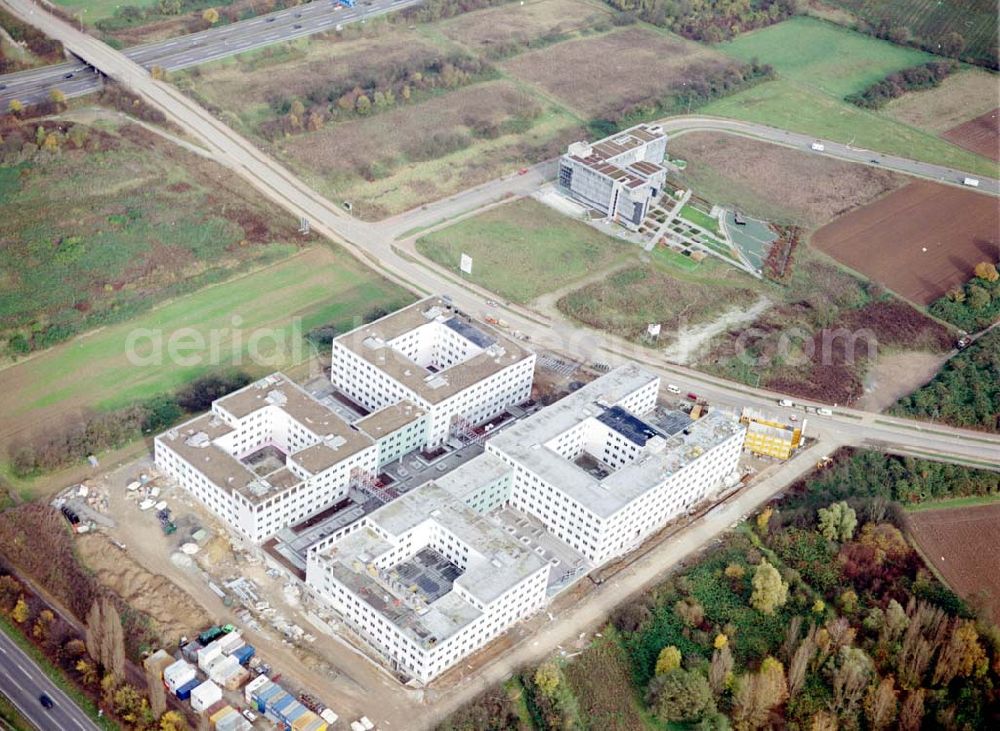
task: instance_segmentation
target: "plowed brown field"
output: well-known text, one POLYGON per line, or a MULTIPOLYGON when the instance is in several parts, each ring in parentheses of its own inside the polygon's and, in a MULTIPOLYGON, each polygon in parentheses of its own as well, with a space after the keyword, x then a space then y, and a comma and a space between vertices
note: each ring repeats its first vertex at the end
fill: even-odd
POLYGON ((931 562, 955 591, 965 598, 977 593, 989 594, 989 605, 992 610, 994 621, 1000 622, 1000 574, 997 570, 996 558, 1000 551, 1000 504, 922 511, 910 515, 911 532, 927 560, 931 562))
POLYGON ((941 137, 952 142, 961 147, 994 160, 1000 162, 1000 109, 991 111, 942 133, 941 137))
POLYGON ((926 305, 945 294, 948 289, 969 279, 976 262, 996 261, 1000 215, 993 197, 949 186, 921 181, 912 183, 871 204, 844 215, 819 230, 812 238, 812 244, 844 264, 915 302, 926 305))

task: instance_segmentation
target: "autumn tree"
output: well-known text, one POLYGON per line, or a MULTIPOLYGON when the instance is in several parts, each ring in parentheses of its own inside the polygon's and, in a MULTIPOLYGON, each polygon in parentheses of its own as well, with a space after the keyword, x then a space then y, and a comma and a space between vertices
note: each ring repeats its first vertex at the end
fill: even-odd
POLYGON ((55 617, 52 611, 46 608, 41 611, 38 616, 32 629, 32 635, 37 639, 45 639, 49 636, 55 617))
POLYGON ((23 103, 17 99, 11 99, 8 104, 8 112, 16 116, 20 114, 23 111, 24 107, 23 103))
POLYGON ((98 681, 99 677, 96 666, 93 662, 82 658, 76 661, 75 667, 76 671, 80 674, 80 678, 84 685, 89 686, 95 685, 98 681))
POLYGON ((679 668, 681 664, 682 656, 680 650, 676 647, 672 645, 663 648, 659 653, 655 667, 655 675, 661 675, 679 668))
POLYGON ((0 576, 0 612, 8 613, 13 609, 22 591, 22 587, 19 581, 15 578, 8 575, 0 576))
POLYGON ((49 94, 50 101, 52 101, 56 106, 58 108, 65 104, 66 100, 65 94, 61 90, 57 88, 53 88, 49 94))
POLYGON ((10 614, 11 618, 18 624, 22 624, 29 618, 30 612, 29 608, 24 596, 22 594, 18 599, 10 614))
POLYGON ((160 716, 159 721, 159 731, 188 731, 189 727, 184 718, 178 711, 168 711, 160 716))
POLYGON ((202 18, 203 20, 210 25, 213 25, 218 22, 219 18, 219 12, 214 8, 208 8, 203 11, 202 18))
POLYGON ((976 277, 989 282, 994 282, 1000 279, 1000 274, 994 264, 990 262, 985 261, 977 264, 974 269, 974 273, 976 277))
POLYGON ((819 711, 813 716, 809 727, 810 731, 838 731, 838 722, 836 716, 826 711, 819 711))
POLYGON ((788 688, 789 696, 794 698, 803 687, 809 666, 818 649, 816 638, 817 631, 815 626, 812 626, 792 655, 788 667, 788 688))
POLYGON ((692 628, 701 625, 704 620, 704 609, 700 603, 692 597, 686 597, 675 603, 674 610, 675 614, 683 621, 685 625, 692 628))
POLYGON ((832 675, 833 699, 832 708, 839 714, 853 714, 867 687, 873 671, 872 661, 862 649, 848 646, 843 646, 840 650, 832 675))
POLYGON ((94 601, 86 617, 86 645, 88 654, 119 681, 124 677, 125 658, 124 635, 119 614, 112 601, 107 596, 94 601))
POLYGON ((708 679, 711 689, 716 696, 720 696, 731 681, 735 662, 730 648, 726 646, 714 651, 709 668, 708 679))
POLYGON ((935 667, 932 680, 934 684, 946 685, 956 677, 965 677, 984 674, 988 666, 988 660, 984 650, 980 643, 975 624, 970 620, 955 619, 952 625, 950 636, 940 653, 935 667))
POLYGON ((560 683, 560 673, 558 668, 554 662, 549 661, 541 664, 537 669, 534 675, 534 684, 545 696, 552 697, 560 683))
POLYGON ((818 513, 818 529, 821 535, 830 540, 846 542, 852 539, 857 526, 857 520, 856 511, 843 500, 832 504, 826 508, 819 508, 818 513))
POLYGON ((123 684, 113 692, 113 707, 116 714, 123 720, 136 726, 142 727, 147 725, 153 719, 147 700, 134 686, 127 684, 123 684))
POLYGON ((149 700, 150 709, 153 715, 157 717, 164 715, 166 708, 166 699, 165 690, 158 673, 155 665, 147 665, 145 669, 147 692, 149 700))
POLYGON ((750 731, 766 726, 773 710, 788 698, 787 683, 783 667, 779 660, 768 656, 762 663, 759 672, 742 676, 738 683, 733 698, 732 716, 735 728, 739 731, 750 731))
POLYGON ((699 673, 678 668, 664 674, 656 676, 650 684, 647 693, 647 702, 655 711, 659 719, 665 722, 696 722, 708 713, 715 710, 713 695, 706 678, 699 673))
POLYGON ((864 704, 865 715, 869 723, 870 728, 874 731, 880 731, 889 727, 895 720, 897 716, 898 704, 894 678, 890 675, 883 679, 876 685, 872 685, 868 690, 864 704))
POLYGON ((772 507, 768 506, 757 515, 756 520, 756 525, 759 533, 766 536, 769 529, 769 523, 774 511, 772 507))
POLYGON ((902 731, 918 731, 921 727, 924 714, 924 703, 925 691, 922 687, 909 692, 903 702, 900 709, 898 723, 898 728, 902 731))
POLYGON ((764 559, 757 567, 752 580, 753 590, 750 601, 753 607, 765 614, 771 614, 786 603, 788 596, 788 586, 782 579, 779 572, 764 559))

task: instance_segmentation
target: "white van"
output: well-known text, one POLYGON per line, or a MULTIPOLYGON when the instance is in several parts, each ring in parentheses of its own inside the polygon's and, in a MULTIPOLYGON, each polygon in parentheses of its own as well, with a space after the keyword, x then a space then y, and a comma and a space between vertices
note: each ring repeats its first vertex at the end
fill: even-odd
POLYGON ((671 393, 675 394, 679 394, 681 392, 680 391, 679 387, 673 384, 668 384, 667 386, 667 390, 671 393))
POLYGON ((979 187, 980 183, 978 179, 967 177, 963 178, 963 184, 967 186, 974 187, 979 187))
POLYGON ((811 145, 811 149, 815 151, 821 152, 825 151, 825 145, 821 143, 817 142, 813 142, 811 145))
POLYGON ((779 405, 783 407, 792 407, 794 406, 794 402, 788 399, 782 399, 778 401, 779 405))
POLYGON ((823 416, 832 416, 833 414, 832 410, 828 408, 817 408, 817 414, 823 416))

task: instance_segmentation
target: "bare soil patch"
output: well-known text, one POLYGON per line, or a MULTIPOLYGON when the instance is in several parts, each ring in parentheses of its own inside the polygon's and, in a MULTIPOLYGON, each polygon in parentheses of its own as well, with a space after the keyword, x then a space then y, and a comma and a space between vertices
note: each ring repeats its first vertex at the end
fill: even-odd
POLYGON ((870 411, 881 411, 895 403, 898 399, 911 393, 930 381, 948 358, 945 354, 918 351, 905 351, 880 355, 877 362, 865 378, 865 394, 857 403, 858 408, 870 411))
POLYGON ((1000 109, 995 109, 945 132, 941 136, 945 139, 959 146, 998 162, 1000 162, 1000 109))
POLYGON ((727 134, 697 132, 681 135, 671 140, 669 145, 670 157, 687 160, 687 168, 677 176, 678 182, 714 203, 737 206, 750 215, 773 221, 809 227, 820 226, 905 184, 909 179, 889 171, 841 161, 780 146, 727 134))
POLYGON ((593 117, 645 100, 662 96, 672 86, 688 77, 694 69, 735 65, 734 61, 699 45, 676 38, 670 38, 644 28, 633 27, 596 37, 564 42, 540 50, 522 54, 505 64, 508 71, 518 77, 539 86, 545 91, 585 115, 593 117))
POLYGON ((97 577, 101 582, 110 588, 131 606, 148 614, 155 620, 157 634, 166 641, 175 641, 180 636, 190 634, 193 628, 205 626, 210 620, 209 615, 191 596, 163 576, 151 573, 127 554, 110 545, 106 537, 96 534, 79 536, 76 543, 77 551, 82 561, 97 577))
POLYGON ((916 512, 909 516, 912 535, 924 554, 955 591, 966 598, 978 594, 986 596, 995 622, 1000 622, 1000 573, 996 569, 996 557, 1000 551, 1000 504, 916 512))
POLYGON ((977 262, 995 259, 1000 231, 1000 213, 992 197, 948 186, 921 181, 912 183, 865 207, 843 216, 819 230, 812 238, 813 245, 848 266, 915 302, 926 305, 945 294, 948 289, 967 280, 977 262))
POLYGON ((508 44, 526 45, 549 36, 556 36, 577 31, 609 18, 607 10, 580 0, 543 0, 522 5, 513 4, 461 15, 454 20, 446 23, 442 30, 446 36, 476 51, 490 55, 500 46, 508 44))

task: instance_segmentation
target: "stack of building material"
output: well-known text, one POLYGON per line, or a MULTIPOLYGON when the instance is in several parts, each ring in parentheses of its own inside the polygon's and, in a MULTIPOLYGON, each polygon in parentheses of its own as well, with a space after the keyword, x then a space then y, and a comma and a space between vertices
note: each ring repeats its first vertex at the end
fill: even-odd
POLYGON ((203 712, 213 704, 222 699, 222 689, 209 679, 192 690, 190 695, 192 709, 199 713, 203 712))

